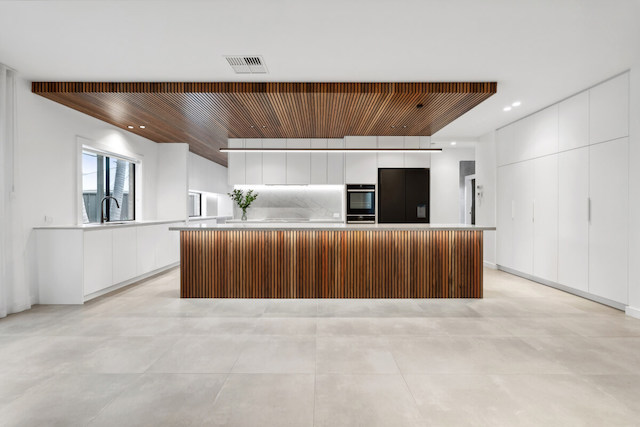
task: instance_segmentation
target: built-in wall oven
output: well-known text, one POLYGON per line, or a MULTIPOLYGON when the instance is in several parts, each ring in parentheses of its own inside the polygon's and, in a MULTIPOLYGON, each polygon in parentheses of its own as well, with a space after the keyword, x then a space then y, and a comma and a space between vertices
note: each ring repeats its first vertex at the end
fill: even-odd
POLYGON ((346 184, 346 217, 347 223, 375 223, 376 208, 375 197, 375 184, 346 184))

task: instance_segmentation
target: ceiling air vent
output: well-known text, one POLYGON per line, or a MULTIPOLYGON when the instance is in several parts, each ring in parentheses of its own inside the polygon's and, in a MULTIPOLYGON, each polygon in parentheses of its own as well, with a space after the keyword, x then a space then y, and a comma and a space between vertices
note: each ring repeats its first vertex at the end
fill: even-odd
POLYGON ((265 65, 263 58, 260 56, 241 56, 236 55, 232 56, 225 56, 226 60, 233 69, 235 73, 240 74, 263 74, 268 72, 265 65))

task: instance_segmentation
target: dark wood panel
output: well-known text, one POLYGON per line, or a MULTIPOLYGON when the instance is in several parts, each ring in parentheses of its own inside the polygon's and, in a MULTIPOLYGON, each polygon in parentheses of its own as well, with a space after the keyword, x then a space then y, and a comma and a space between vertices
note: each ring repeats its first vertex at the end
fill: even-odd
POLYGON ((341 138, 347 135, 393 135, 430 136, 495 93, 498 85, 494 82, 465 83, 459 82, 419 83, 297 83, 279 82, 251 83, 229 82, 184 82, 164 83, 142 82, 33 82, 32 92, 157 142, 187 142, 192 152, 226 166, 227 156, 218 150, 227 146, 227 138, 341 138), (128 130, 127 125, 136 126, 133 130, 128 130))
POLYGON ((454 230, 387 231, 312 231, 304 230, 270 231, 236 230, 181 230, 181 297, 186 298, 482 298, 482 231, 454 230))

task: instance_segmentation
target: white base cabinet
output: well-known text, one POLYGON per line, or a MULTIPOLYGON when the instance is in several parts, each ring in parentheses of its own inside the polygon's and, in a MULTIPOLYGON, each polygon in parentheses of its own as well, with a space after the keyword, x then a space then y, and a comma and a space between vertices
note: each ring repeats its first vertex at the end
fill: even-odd
POLYGON ((38 269, 39 303, 44 304, 78 304, 140 279, 152 273, 177 264, 180 260, 179 239, 179 231, 169 231, 169 227, 185 224, 181 222, 171 223, 153 224, 119 227, 87 228, 46 228, 36 229, 38 269))

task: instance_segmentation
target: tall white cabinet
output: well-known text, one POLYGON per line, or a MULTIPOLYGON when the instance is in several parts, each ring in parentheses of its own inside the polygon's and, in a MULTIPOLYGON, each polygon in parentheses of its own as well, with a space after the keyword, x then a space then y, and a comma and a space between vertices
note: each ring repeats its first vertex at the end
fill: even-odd
POLYGON ((628 244, 628 143, 627 138, 623 138, 591 146, 589 160, 590 212, 589 243, 589 292, 608 299, 627 304, 628 244))
POLYGON ((629 77, 627 72, 497 131, 497 265, 549 284, 557 284, 619 307, 627 303, 628 281, 628 191, 629 183, 628 158, 628 109, 629 77))

